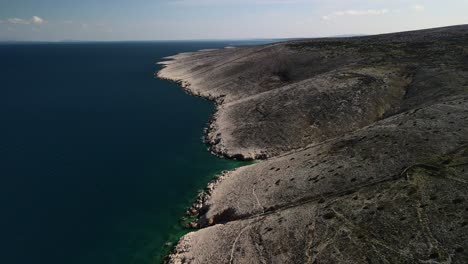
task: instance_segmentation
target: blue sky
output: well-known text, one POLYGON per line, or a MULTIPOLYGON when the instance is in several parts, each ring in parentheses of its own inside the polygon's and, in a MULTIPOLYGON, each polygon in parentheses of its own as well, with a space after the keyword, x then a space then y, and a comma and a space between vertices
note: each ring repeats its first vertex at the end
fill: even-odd
POLYGON ((214 39, 274 38, 315 37, 349 34, 373 34, 460 24, 468 24, 468 0, 286 0, 111 0, 0 0, 0 40, 23 40, 46 41, 77 40, 161 40, 214 39))

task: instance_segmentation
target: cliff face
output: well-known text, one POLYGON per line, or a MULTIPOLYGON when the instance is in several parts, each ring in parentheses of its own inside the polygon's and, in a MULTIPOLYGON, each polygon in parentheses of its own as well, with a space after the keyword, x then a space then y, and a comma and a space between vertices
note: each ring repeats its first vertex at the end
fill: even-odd
POLYGON ((199 222, 202 229, 183 237, 168 261, 174 263, 367 263, 468 262, 468 191, 468 26, 453 27, 358 38, 305 40, 260 46, 181 54, 164 63, 166 67, 158 73, 159 77, 180 81, 191 93, 217 100, 218 110, 207 132, 207 140, 215 153, 229 157, 248 159, 267 159, 253 165, 241 168, 224 176, 203 202, 199 222))

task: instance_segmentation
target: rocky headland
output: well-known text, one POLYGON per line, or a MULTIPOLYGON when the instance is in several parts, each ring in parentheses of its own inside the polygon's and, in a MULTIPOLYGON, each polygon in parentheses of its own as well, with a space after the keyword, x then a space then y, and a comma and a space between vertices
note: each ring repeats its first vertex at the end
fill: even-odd
POLYGON ((190 211, 197 219, 196 227, 200 229, 183 237, 167 260, 170 263, 468 263, 468 25, 458 26, 364 37, 311 39, 266 45, 202 51, 176 55, 163 62, 164 67, 157 75, 161 78, 178 81, 189 93, 216 101, 217 109, 206 132, 206 140, 212 152, 228 158, 260 161, 224 174, 211 184, 190 211))

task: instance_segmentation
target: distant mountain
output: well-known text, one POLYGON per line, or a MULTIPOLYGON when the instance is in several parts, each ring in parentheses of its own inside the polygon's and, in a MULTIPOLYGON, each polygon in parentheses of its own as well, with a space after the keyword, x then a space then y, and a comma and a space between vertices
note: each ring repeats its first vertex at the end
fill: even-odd
POLYGON ((332 38, 341 38, 356 37, 369 36, 365 34, 342 34, 344 35, 339 35, 329 36, 332 38))

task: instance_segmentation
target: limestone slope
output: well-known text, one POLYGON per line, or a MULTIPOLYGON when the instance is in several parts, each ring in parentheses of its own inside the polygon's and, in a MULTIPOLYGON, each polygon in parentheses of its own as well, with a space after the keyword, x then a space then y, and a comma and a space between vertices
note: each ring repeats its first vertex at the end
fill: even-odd
POLYGON ((172 57, 157 76, 178 81, 192 93, 217 100, 218 110, 206 136, 213 152, 232 158, 265 160, 226 174, 200 205, 198 226, 203 228, 182 238, 175 250, 167 259, 171 263, 468 263, 468 217, 468 26, 452 27, 357 38, 307 40, 260 46, 182 54, 172 57))
POLYGON ((446 97, 466 92, 468 73, 467 59, 468 32, 467 25, 448 28, 366 37, 343 39, 323 39, 282 43, 270 45, 219 50, 177 55, 163 63, 166 67, 158 73, 159 77, 180 81, 191 93, 218 100, 219 108, 206 139, 217 154, 241 159, 264 158, 275 156, 304 146, 342 135, 399 112, 436 102, 446 97))

